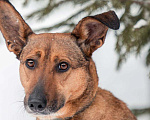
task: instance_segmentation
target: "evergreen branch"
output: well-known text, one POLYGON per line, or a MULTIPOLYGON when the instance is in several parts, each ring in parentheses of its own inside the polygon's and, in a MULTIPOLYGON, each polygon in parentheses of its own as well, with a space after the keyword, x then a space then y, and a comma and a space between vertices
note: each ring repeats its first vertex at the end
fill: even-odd
MULTIPOLYGON (((25 6, 29 3, 29 0, 25 0, 23 3, 24 7, 25 6)), ((34 1, 38 1, 40 0, 36 0, 34 1)))
MULTIPOLYGON (((146 65, 149 66, 150 64, 150 49, 149 47, 148 53, 146 59, 146 65)), ((149 76, 150 78, 150 74, 149 72, 149 76)))
MULTIPOLYGON (((44 18, 45 16, 52 12, 52 10, 56 9, 57 8, 61 5, 65 4, 69 2, 71 3, 71 2, 75 4, 75 5, 80 3, 83 4, 85 4, 89 2, 90 4, 91 1, 84 0, 86 1, 83 0, 82 3, 81 1, 79 2, 76 2, 79 0, 75 1, 77 0, 74 1, 68 0, 65 0, 61 1, 53 5, 50 3, 44 8, 43 8, 32 13, 27 16, 27 19, 31 18, 35 16, 38 16, 38 20, 40 20, 44 18)), ((91 3, 94 3, 90 5, 89 8, 92 8, 94 5, 94 8, 90 10, 92 11, 93 9, 93 11, 101 7, 102 8, 105 6, 107 6, 107 4, 109 1, 108 0, 104 0, 100 1, 99 0, 95 0, 95 1, 91 3)), ((85 13, 87 9, 88 11, 88 7, 85 11, 85 13)))
MULTIPOLYGON (((150 1, 148 0, 141 1, 137 0, 130 0, 130 1, 130 2, 135 3, 141 5, 150 4, 150 1)), ((125 3, 129 1, 129 0, 121 0, 119 1, 124 4, 125 3)))
MULTIPOLYGON (((76 25, 72 23, 71 24, 69 23, 68 22, 72 19, 76 17, 80 14, 87 11, 85 10, 90 8, 89 7, 91 6, 91 4, 81 9, 71 16, 63 21, 50 27, 48 27, 40 29, 36 29, 35 31, 41 31, 39 30, 49 31, 55 28, 59 28, 61 26, 67 26, 76 25)), ((94 4, 93 2, 92 4, 94 4)))
POLYGON ((55 9, 59 7, 59 6, 64 4, 68 2, 72 2, 69 0, 64 0, 57 3, 53 5, 51 4, 51 0, 50 0, 47 6, 46 7, 36 11, 28 15, 27 18, 28 19, 37 15, 38 17, 39 15, 39 20, 42 19, 48 14, 55 8, 55 9))
POLYGON ((140 5, 146 5, 150 4, 150 1, 144 0, 146 1, 142 1, 132 0, 132 2, 140 5))
POLYGON ((27 5, 29 1, 27 0, 25 0, 23 4, 25 7, 27 5))
POLYGON ((143 109, 135 109, 131 110, 134 115, 137 116, 148 113, 149 115, 150 113, 150 108, 145 108, 143 109))

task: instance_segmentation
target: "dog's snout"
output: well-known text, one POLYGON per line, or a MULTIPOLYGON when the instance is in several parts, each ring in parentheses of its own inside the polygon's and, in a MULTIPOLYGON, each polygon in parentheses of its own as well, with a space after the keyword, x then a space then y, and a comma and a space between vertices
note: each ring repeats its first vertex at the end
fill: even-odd
POLYGON ((28 99, 28 107, 29 107, 31 111, 35 112, 39 112, 43 111, 46 107, 47 103, 47 100, 42 86, 41 85, 37 85, 34 89, 32 93, 30 95, 28 99))
POLYGON ((31 96, 30 99, 28 101, 28 105, 31 110, 35 112, 38 112, 39 110, 39 112, 45 109, 46 107, 46 100, 44 99, 39 99, 41 100, 34 98, 32 100, 31 96))

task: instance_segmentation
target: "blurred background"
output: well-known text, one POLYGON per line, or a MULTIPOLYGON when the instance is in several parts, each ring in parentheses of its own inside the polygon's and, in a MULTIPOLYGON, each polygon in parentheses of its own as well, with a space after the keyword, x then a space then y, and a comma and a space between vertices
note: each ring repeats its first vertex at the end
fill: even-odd
MULTIPOLYGON (((58 32, 71 32, 80 19, 86 16, 98 14, 105 12, 109 10, 114 10, 120 19, 121 24, 120 29, 116 31, 110 30, 108 31, 105 44, 95 52, 92 56, 96 64, 98 74, 99 78, 99 86, 104 89, 111 91, 115 96, 124 101, 136 116, 137 116, 138 120, 150 120, 150 6, 150 0, 9 0, 16 8, 26 21, 36 33, 49 32, 53 33, 58 32)), ((14 54, 9 52, 6 47, 2 34, 0 32, 0 120, 35 120, 35 118, 28 114, 23 107, 24 91, 19 79, 19 62, 16 58, 14 54)))

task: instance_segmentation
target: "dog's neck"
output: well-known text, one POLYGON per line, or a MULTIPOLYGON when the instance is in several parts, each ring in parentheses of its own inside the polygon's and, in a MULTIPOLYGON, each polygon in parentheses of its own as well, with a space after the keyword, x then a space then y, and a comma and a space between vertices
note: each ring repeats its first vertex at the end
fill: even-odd
MULTIPOLYGON (((85 106, 79 111, 76 112, 75 115, 71 117, 65 118, 65 120, 70 120, 75 116, 77 116, 81 113, 85 111, 85 110, 89 108, 95 99, 96 97, 96 93, 95 96, 89 104, 85 106)), ((59 118, 58 120, 60 120, 59 118)), ((56 120, 57 120, 57 119, 56 118, 56 120)))

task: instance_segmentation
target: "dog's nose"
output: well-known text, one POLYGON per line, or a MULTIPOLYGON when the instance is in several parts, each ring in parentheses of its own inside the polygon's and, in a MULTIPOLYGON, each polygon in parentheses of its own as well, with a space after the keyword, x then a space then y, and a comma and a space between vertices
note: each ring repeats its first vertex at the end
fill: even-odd
POLYGON ((33 99, 29 99, 28 101, 28 105, 31 110, 35 112, 39 112, 45 109, 46 107, 46 101, 44 100, 33 99))

